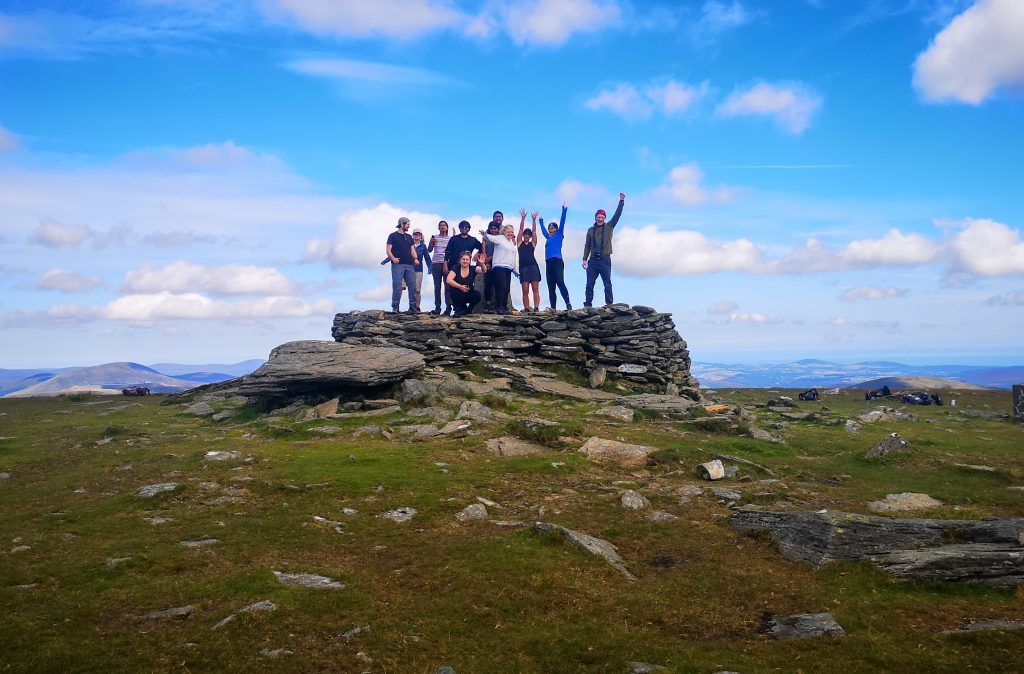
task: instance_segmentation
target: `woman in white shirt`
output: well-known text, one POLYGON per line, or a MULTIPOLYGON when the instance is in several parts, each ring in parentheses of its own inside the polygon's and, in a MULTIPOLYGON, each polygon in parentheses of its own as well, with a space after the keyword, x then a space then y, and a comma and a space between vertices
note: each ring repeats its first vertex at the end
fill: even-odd
POLYGON ((491 262, 494 271, 495 297, 498 315, 510 314, 508 303, 512 272, 518 274, 518 253, 513 226, 509 224, 503 224, 500 235, 491 235, 483 230, 478 231, 484 239, 493 244, 494 250, 491 262))

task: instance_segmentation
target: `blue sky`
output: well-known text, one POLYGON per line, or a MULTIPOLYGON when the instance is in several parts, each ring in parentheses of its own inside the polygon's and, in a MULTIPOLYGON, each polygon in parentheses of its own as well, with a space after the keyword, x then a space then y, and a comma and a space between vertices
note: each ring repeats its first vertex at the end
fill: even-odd
POLYGON ((5 0, 0 12, 0 367, 87 365, 117 360, 219 362, 265 356, 275 345, 295 339, 327 339, 334 312, 387 306, 390 290, 378 260, 399 215, 430 233, 440 218, 483 225, 492 211, 538 210, 550 219, 567 199, 567 282, 575 305, 583 303, 582 238, 597 208, 613 209, 619 191, 628 195, 612 258, 616 300, 671 311, 696 361, 770 362, 809 357, 1020 364, 1024 309, 1024 171, 1024 4, 1018 0, 766 1, 645 2, 621 0, 114 0, 108 3, 5 0))

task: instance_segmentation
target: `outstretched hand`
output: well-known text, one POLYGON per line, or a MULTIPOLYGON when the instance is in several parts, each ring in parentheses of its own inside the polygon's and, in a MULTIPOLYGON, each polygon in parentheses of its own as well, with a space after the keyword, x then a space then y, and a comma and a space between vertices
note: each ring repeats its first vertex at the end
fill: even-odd
POLYGON ((563 201, 562 208, 565 209, 567 208, 567 201, 563 201))
POLYGON ((527 212, 525 208, 521 208, 519 212, 520 216, 525 219, 527 212))
POLYGON ((627 195, 623 192, 620 192, 619 197, 620 195, 620 200, 625 200, 626 196, 627 195))
POLYGON ((536 221, 539 215, 539 211, 535 210, 531 213, 533 221, 536 221))

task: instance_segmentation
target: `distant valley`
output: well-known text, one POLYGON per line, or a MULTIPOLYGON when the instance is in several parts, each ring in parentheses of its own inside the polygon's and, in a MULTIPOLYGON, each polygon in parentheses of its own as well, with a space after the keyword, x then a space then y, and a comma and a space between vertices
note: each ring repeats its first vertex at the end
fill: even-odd
POLYGON ((47 369, 0 369, 0 397, 40 397, 53 396, 74 392, 119 393, 122 388, 133 385, 145 386, 155 393, 182 391, 202 384, 219 382, 249 373, 263 364, 264 360, 254 359, 232 364, 191 364, 159 363, 149 366, 128 362, 109 363, 95 366, 47 369))
POLYGON ((865 382, 887 378, 932 378, 952 381, 989 388, 1010 389, 1013 384, 1024 383, 1024 366, 986 367, 959 365, 911 365, 888 361, 873 361, 850 364, 843 364, 814 359, 807 359, 785 364, 730 364, 693 362, 691 371, 704 387, 715 388, 801 388, 822 387, 833 388, 854 387, 865 382))

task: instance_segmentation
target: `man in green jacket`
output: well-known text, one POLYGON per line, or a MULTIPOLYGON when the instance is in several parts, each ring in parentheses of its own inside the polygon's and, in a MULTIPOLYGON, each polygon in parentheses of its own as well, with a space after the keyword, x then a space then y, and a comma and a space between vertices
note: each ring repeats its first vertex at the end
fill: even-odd
POLYGON ((587 231, 582 264, 587 276, 584 307, 592 307, 595 286, 598 275, 602 279, 606 304, 613 304, 613 291, 611 277, 612 236, 622 212, 626 195, 620 191, 620 199, 616 210, 610 221, 606 221, 606 212, 602 209, 597 211, 595 215, 595 223, 587 231))

